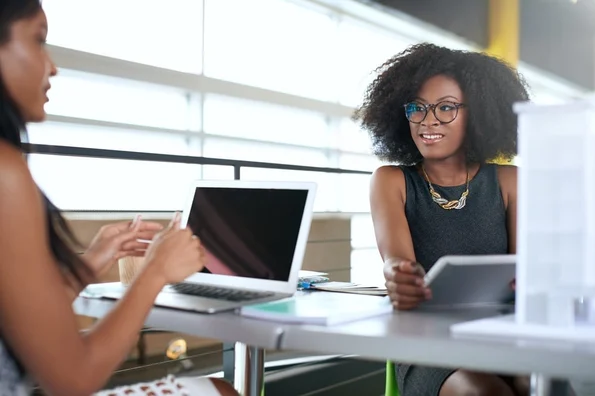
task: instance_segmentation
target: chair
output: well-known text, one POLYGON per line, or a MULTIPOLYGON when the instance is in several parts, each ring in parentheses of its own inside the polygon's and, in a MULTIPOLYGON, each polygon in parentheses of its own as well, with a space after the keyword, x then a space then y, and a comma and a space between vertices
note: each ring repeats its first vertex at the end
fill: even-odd
POLYGON ((386 377, 385 396, 399 396, 399 392, 397 383, 396 379, 395 366, 393 362, 387 360, 386 367, 386 377))

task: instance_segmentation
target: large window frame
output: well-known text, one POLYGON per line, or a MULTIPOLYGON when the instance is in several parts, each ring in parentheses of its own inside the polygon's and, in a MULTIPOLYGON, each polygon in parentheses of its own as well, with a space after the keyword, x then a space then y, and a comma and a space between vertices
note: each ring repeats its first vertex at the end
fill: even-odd
MULTIPOLYGON (((385 37, 387 43, 394 43, 394 53, 400 52, 407 45, 422 40, 459 49, 478 50, 476 46, 450 33, 400 13, 386 13, 379 9, 355 0, 257 0, 263 3, 274 2, 278 9, 300 9, 304 15, 316 15, 322 30, 328 29, 329 37, 320 38, 324 45, 309 54, 306 46, 299 51, 300 61, 308 61, 305 56, 322 57, 331 64, 317 64, 322 79, 315 79, 316 67, 305 71, 322 89, 314 93, 316 85, 305 88, 268 83, 261 78, 244 80, 236 75, 224 80, 225 74, 210 71, 208 53, 213 50, 207 26, 217 21, 208 20, 210 8, 219 0, 175 0, 188 3, 194 1, 196 26, 192 26, 194 41, 182 36, 179 50, 186 51, 192 47, 194 52, 178 65, 147 59, 147 52, 136 57, 132 52, 119 59, 113 58, 119 54, 93 47, 86 53, 80 44, 72 45, 75 49, 49 45, 49 51, 64 75, 63 82, 71 85, 70 94, 78 81, 89 80, 80 86, 80 95, 58 98, 60 102, 48 104, 49 122, 46 126, 32 126, 31 141, 52 144, 64 144, 70 140, 81 146, 98 147, 190 155, 225 157, 224 149, 212 150, 213 142, 254 148, 260 143, 281 153, 293 151, 294 155, 277 155, 259 159, 263 161, 292 162, 310 166, 358 168, 369 171, 382 164, 372 156, 368 138, 349 121, 364 84, 371 77, 374 67, 391 54, 377 55, 378 59, 366 75, 351 76, 331 72, 350 59, 345 37, 340 36, 341 29, 350 26, 368 31, 371 37, 385 37), (273 134, 274 125, 259 134, 253 129, 226 131, 210 127, 209 100, 210 96, 227 98, 231 101, 257 103, 262 109, 287 109, 312 118, 302 126, 310 135, 287 137, 273 134), (137 90, 137 96, 147 92, 143 108, 119 114, 117 109, 134 100, 134 95, 127 97, 125 92, 102 110, 92 96, 85 97, 86 91, 92 89, 95 78, 97 91, 104 82, 122 85, 123 89, 137 90), (119 141, 114 138, 108 143, 102 143, 97 139, 102 130, 107 138, 122 130, 119 141), (87 139, 71 137, 78 131, 88 134, 87 139), (158 116, 160 111, 169 115, 170 119, 158 116), (97 109, 84 109, 92 103, 97 109), (328 53, 321 53, 324 46, 328 46, 328 53), (58 133, 59 126, 68 126, 58 133), (143 109, 149 114, 143 118, 143 109)), ((586 91, 521 62, 519 69, 535 87, 535 100, 546 102, 569 99, 583 95, 586 91)), ((329 198, 328 193, 317 207, 335 211, 369 211, 362 194, 364 183, 353 183, 353 177, 335 177, 326 181, 336 190, 336 197, 329 198), (350 190, 355 198, 349 203, 350 190)), ((197 178, 230 178, 229 169, 199 167, 197 178)), ((56 173, 37 165, 37 174, 49 190, 53 187, 47 181, 56 173)), ((159 52, 165 43, 156 43, 154 49, 159 52)), ((51 32, 52 16, 57 12, 54 8, 49 14, 51 32)), ((60 188, 54 195, 71 193, 60 188)), ((241 69, 242 63, 238 62, 234 67, 241 69)))

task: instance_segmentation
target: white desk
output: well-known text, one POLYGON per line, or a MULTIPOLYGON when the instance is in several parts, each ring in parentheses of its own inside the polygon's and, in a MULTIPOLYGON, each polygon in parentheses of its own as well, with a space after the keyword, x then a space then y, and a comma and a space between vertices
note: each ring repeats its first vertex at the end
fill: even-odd
MULTIPOLYGON (((298 350, 324 354, 353 354, 372 359, 399 361, 417 364, 471 369, 483 371, 515 374, 524 373, 535 373, 556 378, 591 378, 595 370, 595 345, 564 342, 545 342, 516 338, 486 338, 482 339, 454 338, 450 332, 450 326, 455 323, 492 316, 496 313, 492 310, 415 312, 400 312, 336 326, 292 325, 249 319, 230 313, 207 315, 154 307, 145 324, 152 327, 249 345, 236 355, 237 371, 245 373, 243 378, 236 377, 236 388, 244 390, 246 395, 259 395, 262 385, 263 361, 262 348, 298 350)), ((115 301, 78 298, 73 306, 78 314, 102 318, 114 305, 115 301)))
POLYGON ((450 332, 450 324, 494 315, 495 311, 485 310, 427 312, 418 311, 410 312, 400 312, 342 325, 329 327, 308 325, 285 325, 280 348, 338 354, 355 354, 366 358, 407 362, 416 364, 469 369, 483 371, 516 374, 522 373, 543 375, 555 378, 591 378, 595 370, 595 345, 587 345, 578 343, 546 342, 515 338, 486 338, 482 339, 454 338, 450 332))

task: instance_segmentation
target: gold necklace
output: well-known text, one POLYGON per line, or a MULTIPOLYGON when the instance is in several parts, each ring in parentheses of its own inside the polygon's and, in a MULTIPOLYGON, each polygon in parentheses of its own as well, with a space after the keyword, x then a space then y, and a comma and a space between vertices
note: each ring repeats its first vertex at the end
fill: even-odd
POLYGON ((458 200, 453 200, 449 201, 436 192, 426 172, 425 168, 422 163, 422 170, 427 182, 428 182, 430 192, 433 201, 446 210, 457 209, 461 209, 465 207, 466 203, 467 196, 469 195, 469 170, 467 167, 466 185, 466 189, 458 200))

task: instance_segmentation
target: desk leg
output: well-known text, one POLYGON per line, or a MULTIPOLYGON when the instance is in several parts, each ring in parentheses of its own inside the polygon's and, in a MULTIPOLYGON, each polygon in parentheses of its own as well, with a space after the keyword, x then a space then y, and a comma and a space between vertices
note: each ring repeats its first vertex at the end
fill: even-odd
POLYGON ((264 350, 259 348, 250 346, 240 343, 236 343, 235 350, 235 355, 234 386, 239 393, 244 396, 260 396, 263 388, 264 378, 264 350))
POLYGON ((551 380, 549 377, 540 374, 534 373, 531 375, 531 379, 530 386, 531 390, 530 395, 533 396, 550 396, 551 380))
POLYGON ((235 343, 223 343, 223 350, 222 354, 224 379, 231 383, 234 381, 235 377, 234 371, 235 367, 235 343))

